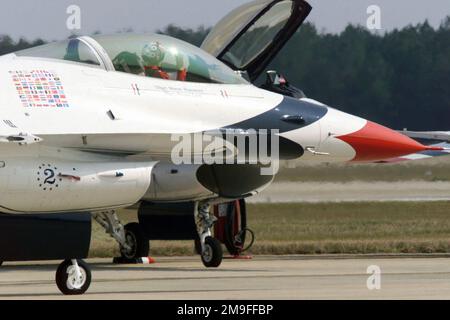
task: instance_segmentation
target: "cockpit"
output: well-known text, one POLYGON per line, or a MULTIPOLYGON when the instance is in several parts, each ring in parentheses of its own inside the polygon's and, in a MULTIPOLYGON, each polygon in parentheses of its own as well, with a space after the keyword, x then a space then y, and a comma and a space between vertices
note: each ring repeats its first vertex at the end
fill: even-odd
POLYGON ((167 80, 208 83, 233 84, 244 84, 248 83, 242 76, 214 57, 199 48, 177 39, 159 34, 143 35, 136 35, 123 34, 106 36, 102 35, 90 37, 81 37, 53 43, 16 52, 17 56, 64 60, 73 63, 78 63, 107 70, 127 73, 145 77, 157 78, 167 80))

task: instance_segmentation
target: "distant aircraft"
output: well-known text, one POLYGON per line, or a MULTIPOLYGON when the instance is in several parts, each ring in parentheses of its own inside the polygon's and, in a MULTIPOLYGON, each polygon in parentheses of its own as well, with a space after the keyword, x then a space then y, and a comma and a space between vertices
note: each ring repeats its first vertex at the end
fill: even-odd
POLYGON ((402 134, 364 119, 340 111, 308 98, 275 72, 269 72, 264 89, 253 85, 277 54, 302 24, 312 9, 307 2, 300 0, 265 0, 250 2, 234 10, 216 25, 200 48, 170 37, 156 34, 139 35, 131 34, 84 36, 12 53, 0 58, 0 149, 0 223, 0 261, 63 260, 56 273, 56 285, 65 294, 82 294, 89 288, 91 280, 89 266, 81 260, 87 256, 91 233, 91 216, 119 243, 123 258, 130 259, 148 256, 150 230, 163 237, 199 239, 199 251, 205 267, 218 267, 222 260, 222 245, 211 233, 215 220, 209 211, 212 205, 244 199, 258 193, 271 183, 277 171, 262 173, 270 165, 261 161, 260 155, 264 148, 276 161, 296 159, 319 162, 375 162, 425 151, 444 151, 441 146, 426 146, 402 134), (139 222, 123 226, 116 214, 116 209, 139 205, 139 222), (185 136, 195 137, 185 145, 192 146, 192 155, 187 157, 179 149, 185 136), (194 162, 174 161, 174 154, 194 162), (208 162, 206 154, 220 161, 208 162), (205 139, 195 143, 196 134, 205 139), (232 141, 226 138, 230 132, 234 135, 232 141), (236 162, 244 154, 244 162, 236 162), (258 143, 252 150, 251 141, 258 143))
POLYGON ((399 132, 411 138, 424 145, 430 146, 435 148, 435 150, 427 150, 411 154, 389 159, 386 159, 380 162, 390 163, 407 161, 416 160, 423 160, 435 157, 446 156, 450 154, 450 132, 446 131, 434 131, 424 132, 403 130, 399 132))

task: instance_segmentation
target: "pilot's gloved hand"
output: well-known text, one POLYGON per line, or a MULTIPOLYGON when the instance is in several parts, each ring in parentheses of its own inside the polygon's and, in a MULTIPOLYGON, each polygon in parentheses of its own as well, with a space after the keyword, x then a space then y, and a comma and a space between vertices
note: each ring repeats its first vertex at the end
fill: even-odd
POLYGON ((144 71, 143 70, 142 62, 140 58, 137 54, 124 51, 120 53, 112 60, 116 71, 120 71, 128 73, 136 74, 140 74, 144 71))

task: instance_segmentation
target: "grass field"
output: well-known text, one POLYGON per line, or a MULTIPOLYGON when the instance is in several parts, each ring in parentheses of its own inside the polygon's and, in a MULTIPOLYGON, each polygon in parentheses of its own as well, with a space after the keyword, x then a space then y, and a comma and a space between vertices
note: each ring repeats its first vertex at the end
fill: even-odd
MULTIPOLYGON (((315 254, 348 253, 439 253, 450 252, 450 202, 379 202, 371 203, 296 204, 253 204, 248 206, 249 226, 256 232, 256 242, 250 253, 257 254, 315 254)), ((189 241, 166 242, 152 241, 151 255, 193 255, 193 244, 189 241)), ((117 254, 116 244, 95 224, 94 228, 91 257, 108 257, 117 254)), ((129 210, 119 213, 124 221, 136 220, 134 211, 129 210)))

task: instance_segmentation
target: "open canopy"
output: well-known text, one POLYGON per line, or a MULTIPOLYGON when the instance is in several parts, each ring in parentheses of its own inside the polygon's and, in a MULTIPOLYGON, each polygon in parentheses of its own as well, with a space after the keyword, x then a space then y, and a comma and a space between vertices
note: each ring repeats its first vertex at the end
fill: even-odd
POLYGON ((313 8, 305 0, 256 0, 238 7, 222 19, 211 31, 203 43, 201 48, 208 52, 234 69, 247 72, 252 81, 256 80, 268 65, 300 27, 313 8))
POLYGON ((111 71, 117 71, 142 76, 171 80, 208 83, 237 84, 246 84, 246 80, 226 65, 204 51, 183 41, 167 36, 156 34, 133 35, 132 33, 106 36, 81 37, 16 52, 16 56, 25 56, 63 60, 76 63, 86 64, 111 71))

